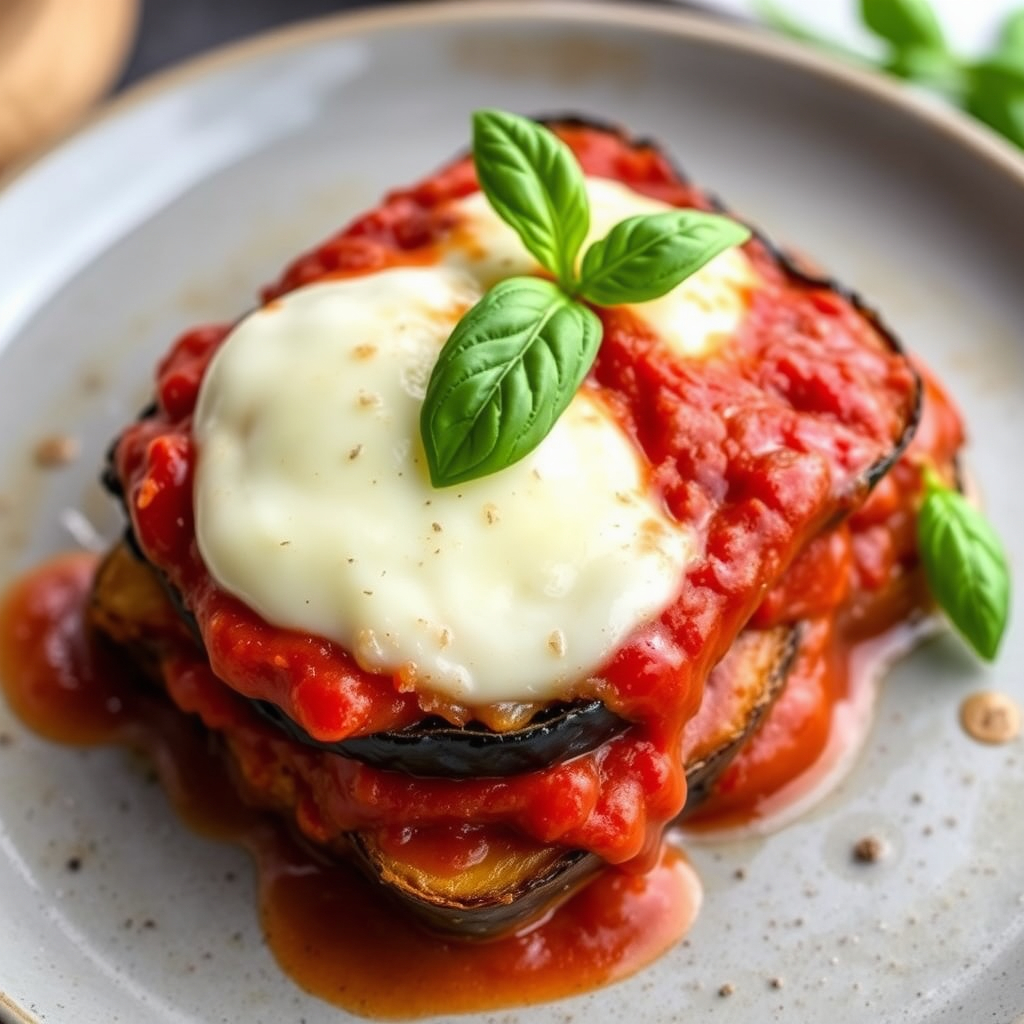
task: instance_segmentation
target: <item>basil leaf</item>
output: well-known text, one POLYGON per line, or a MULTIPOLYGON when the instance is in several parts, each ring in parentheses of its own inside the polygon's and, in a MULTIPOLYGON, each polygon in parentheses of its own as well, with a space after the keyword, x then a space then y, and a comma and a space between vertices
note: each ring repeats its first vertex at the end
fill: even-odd
POLYGON ((868 28, 898 49, 917 47, 939 50, 947 50, 945 38, 936 14, 927 0, 861 0, 861 17, 868 28))
POLYGON ((996 52, 997 57, 1024 67, 1024 9, 1018 9, 1007 16, 1002 25, 999 34, 996 52))
POLYGON ((925 470, 925 496, 917 520, 919 550, 931 592, 952 623, 979 655, 987 660, 994 659, 1007 624, 1010 598, 1010 579, 1005 553, 998 536, 987 519, 958 492, 945 487, 932 470, 925 470))
POLYGON ((507 279, 494 287, 463 317, 444 346, 431 375, 421 413, 421 431, 432 483, 438 487, 464 482, 504 469, 523 458, 545 438, 580 386, 599 348, 602 333, 601 322, 591 310, 576 302, 550 281, 523 277, 507 279))
POLYGON ((569 290, 574 279, 576 257, 589 229, 589 205, 582 169, 568 147, 549 130, 523 117, 497 110, 480 110, 473 114, 473 152, 478 181, 488 200, 504 221, 515 229, 528 251, 569 290))
POLYGON ((928 47, 913 46, 893 52, 884 65, 884 69, 892 74, 919 84, 942 94, 952 103, 958 103, 963 95, 965 78, 965 71, 961 63, 950 53, 928 47))
POLYGON ((973 65, 968 72, 968 85, 964 105, 970 113, 1018 145, 1024 148, 1024 68, 1000 58, 996 58, 973 65))
POLYGON ((816 32, 799 21, 772 0, 754 0, 753 5, 754 13, 771 28, 793 39, 819 48, 833 55, 861 65, 870 63, 864 55, 816 32))
POLYGON ((634 216, 616 224, 606 236, 589 247, 583 259, 578 290, 583 297, 599 305, 645 302, 665 294, 725 250, 746 241, 751 235, 748 229, 729 218, 693 210, 675 210, 657 214, 634 216))

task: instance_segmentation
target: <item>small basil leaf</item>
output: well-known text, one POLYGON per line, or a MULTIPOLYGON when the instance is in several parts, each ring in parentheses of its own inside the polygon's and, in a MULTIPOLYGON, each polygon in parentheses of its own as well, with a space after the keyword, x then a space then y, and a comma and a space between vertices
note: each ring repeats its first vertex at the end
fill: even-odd
POLYGON ((990 95, 1011 95, 1017 93, 1024 93, 1024 63, 1018 65, 1006 59, 997 57, 974 64, 969 70, 972 87, 990 95))
POLYGON ((510 278, 496 285, 462 318, 443 348, 429 381, 421 414, 421 431, 432 483, 438 487, 459 483, 497 472, 519 461, 542 441, 572 399, 597 354, 603 330, 594 312, 574 301, 552 282, 534 278, 510 278))
POLYGON ((569 148, 548 129, 523 117, 497 110, 479 110, 473 116, 473 152, 478 181, 488 200, 503 220, 515 229, 528 251, 570 291, 574 277, 576 257, 589 229, 589 204, 582 170, 569 148))
POLYGON ((917 523, 919 550, 931 592, 956 628, 982 658, 994 659, 1007 624, 1010 598, 1010 579, 1005 553, 998 536, 986 518, 959 493, 944 486, 931 470, 925 473, 926 488, 917 523))
POLYGON ((1024 67, 1024 9, 1018 9, 1007 16, 1001 27, 997 44, 996 53, 997 57, 1024 67))
POLYGON ((861 17, 867 27, 877 35, 899 49, 915 47, 943 50, 947 48, 942 28, 932 7, 926 0, 861 0, 861 17))
POLYGON ((919 84, 943 94, 952 102, 958 102, 964 92, 965 72, 961 63, 949 52, 928 47, 913 46, 895 51, 884 65, 884 69, 897 76, 919 84))
POLYGON ((969 69, 965 106, 970 113, 1018 145, 1024 148, 1024 67, 999 58, 978 63, 969 69))
POLYGON ((831 54, 861 65, 869 63, 864 55, 822 35, 809 28, 771 0, 754 0, 753 5, 754 13, 766 24, 780 33, 798 41, 817 47, 831 54))
POLYGON ((657 214, 634 216, 615 225, 606 237, 594 243, 584 255, 578 290, 583 297, 599 305, 611 305, 649 301, 666 293, 726 249, 744 242, 751 236, 748 229, 729 218, 693 210, 675 210, 657 214))

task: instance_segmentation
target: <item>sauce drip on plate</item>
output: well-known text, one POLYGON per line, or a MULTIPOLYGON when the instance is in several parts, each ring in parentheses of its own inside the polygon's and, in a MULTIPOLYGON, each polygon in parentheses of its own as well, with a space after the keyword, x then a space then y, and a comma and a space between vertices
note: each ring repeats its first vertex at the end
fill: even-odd
POLYGON ((97 562, 93 555, 75 554, 55 558, 24 577, 7 595, 0 610, 0 674, 8 701, 25 723, 47 738, 74 744, 119 743, 143 750, 155 765, 177 812, 197 831, 244 845, 254 857, 258 875, 260 914, 267 943, 284 970, 306 991, 353 1012, 376 1018, 409 1018, 445 1012, 468 1012, 547 1001, 599 987, 637 971, 670 948, 690 926, 700 905, 700 886, 693 871, 675 847, 666 844, 654 869, 642 876, 609 869, 538 924, 518 934, 486 943, 457 942, 425 932, 385 899, 349 864, 328 861, 312 853, 279 818, 246 806, 233 787, 227 767, 196 720, 177 711, 157 689, 146 687, 118 655, 85 631, 84 612, 97 562))

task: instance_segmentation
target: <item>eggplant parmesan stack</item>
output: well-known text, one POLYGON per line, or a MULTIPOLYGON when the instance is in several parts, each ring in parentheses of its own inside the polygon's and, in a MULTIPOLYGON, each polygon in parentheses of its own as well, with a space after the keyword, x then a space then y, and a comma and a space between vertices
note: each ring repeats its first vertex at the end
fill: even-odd
MULTIPOLYGON (((484 201, 469 156, 384 202, 293 264, 238 324, 194 329, 176 343, 157 370, 155 404, 115 442, 106 478, 129 517, 128 537, 104 561, 94 586, 91 621, 219 739, 246 799, 285 814, 318 849, 355 860, 437 930, 485 938, 532 922, 608 863, 641 872, 656 860, 666 827, 683 813, 781 785, 819 753, 851 644, 884 631, 923 607, 912 532, 921 456, 948 470, 961 440, 958 418, 875 317, 847 292, 776 251, 762 236, 723 253, 660 300, 599 309, 604 338, 595 365, 566 412, 534 453, 499 474, 439 490, 430 485, 418 432, 419 408, 433 361, 460 316, 498 279, 541 272, 513 232, 484 201)), ((684 179, 656 147, 605 127, 564 120, 553 125, 585 171, 595 238, 624 217, 679 207, 719 210, 716 201, 684 179)))

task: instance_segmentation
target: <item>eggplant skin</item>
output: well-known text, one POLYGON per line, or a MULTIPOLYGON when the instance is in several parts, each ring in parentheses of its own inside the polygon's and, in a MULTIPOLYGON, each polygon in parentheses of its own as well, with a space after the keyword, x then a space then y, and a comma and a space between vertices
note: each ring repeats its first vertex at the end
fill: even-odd
MULTIPOLYGON (((597 700, 547 708, 524 728, 506 733, 494 733, 482 727, 457 728, 434 718, 400 731, 376 733, 332 743, 318 741, 274 704, 253 700, 251 705, 292 739, 310 747, 357 759, 374 767, 416 776, 453 779, 506 777, 544 769, 595 749, 630 725, 597 700)), ((773 629, 744 631, 708 679, 706 698, 713 696, 713 719, 706 722, 708 709, 692 723, 702 730, 687 746, 688 809, 702 800, 778 696, 799 647, 800 626, 781 626, 773 629)))
POLYGON ((333 743, 318 741, 274 704, 252 700, 254 708, 299 743, 359 760, 374 767, 421 777, 466 778, 507 777, 543 769, 596 748, 628 728, 629 723, 605 707, 599 700, 552 706, 540 712, 525 728, 499 734, 480 726, 455 727, 439 719, 429 719, 401 731, 380 732, 333 743))
POLYGON ((159 651, 170 636, 180 641, 191 641, 192 634, 168 595, 156 570, 143 560, 130 543, 123 541, 112 548, 100 563, 94 581, 88 609, 88 621, 93 628, 128 653, 132 662, 142 670, 143 675, 154 680, 159 678, 159 651))
POLYGON ((538 847, 536 854, 502 858, 496 869, 481 871, 477 867, 448 879, 432 876, 384 853, 371 835, 355 833, 350 836, 354 860, 371 881, 384 887, 390 897, 432 931, 457 939, 474 941, 493 939, 525 927, 554 909, 590 881, 601 870, 604 861, 588 851, 538 847))
POLYGON ((782 691, 800 648, 802 626, 798 623, 764 630, 749 629, 741 632, 731 649, 713 671, 706 685, 704 703, 684 734, 684 752, 687 782, 687 801, 681 817, 693 810, 709 795, 717 780, 760 725, 770 708, 782 691))
MULTIPOLYGON (((504 858, 496 870, 470 878, 433 876, 386 854, 374 841, 371 834, 350 836, 355 857, 365 873, 432 931, 463 939, 491 939, 527 926, 590 881, 604 863, 596 855, 580 850, 541 849, 536 856, 504 858)), ((759 726, 782 689, 799 651, 802 628, 798 625, 744 631, 709 679, 706 695, 712 697, 711 713, 687 739, 686 764, 688 799, 680 820, 708 796, 715 782, 759 726)))
MULTIPOLYGON (((368 833, 348 835, 352 855, 363 871, 430 929, 449 936, 476 939, 493 938, 528 925, 588 882, 602 866, 601 858, 585 851, 540 846, 531 854, 503 857, 486 871, 473 869, 450 877, 433 876, 386 854, 368 833)), ((690 810, 708 794, 714 782, 752 734, 783 687, 800 645, 799 625, 766 630, 745 630, 710 677, 705 697, 714 696, 714 713, 688 744, 686 774, 690 794, 685 809, 690 810)), ((99 568, 90 602, 90 624, 126 651, 148 677, 158 678, 157 659, 169 631, 192 642, 192 634, 154 570, 125 543, 115 546, 99 568)), ((465 769, 467 756, 461 748, 467 734, 473 738, 473 757, 507 756, 519 744, 535 745, 528 757, 541 759, 540 768, 578 753, 579 733, 586 730, 585 744, 596 746, 594 736, 618 734, 628 723, 592 702, 554 710, 546 721, 509 734, 484 733, 442 726, 411 743, 419 757, 452 758, 465 769), (448 755, 446 743, 457 749, 448 755)), ((290 731, 298 728, 271 704, 264 712, 290 731)))
MULTIPOLYGON (((628 728, 629 723, 596 700, 554 705, 539 712, 524 728, 498 734, 474 723, 461 729, 435 717, 403 730, 385 731, 335 742, 318 741, 274 703, 251 699, 250 706, 292 739, 304 745, 355 759, 374 767, 420 777, 459 778, 507 777, 538 770, 593 750, 628 728)), ((162 635, 173 632, 201 644, 198 628, 174 591, 144 557, 129 530, 123 541, 113 547, 101 564, 93 594, 93 619, 100 629, 120 645, 129 648, 135 660, 150 664, 162 635)))

